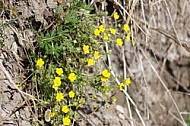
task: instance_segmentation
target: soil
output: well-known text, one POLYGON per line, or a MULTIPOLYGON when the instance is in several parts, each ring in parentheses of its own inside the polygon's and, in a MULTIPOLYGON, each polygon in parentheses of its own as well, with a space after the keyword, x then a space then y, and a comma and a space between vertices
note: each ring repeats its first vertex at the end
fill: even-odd
MULTIPOLYGON (((147 126, 176 126, 185 125, 181 117, 185 118, 189 114, 190 100, 190 27, 190 1, 186 0, 156 1, 153 2, 144 0, 132 2, 129 0, 125 4, 133 3, 134 6, 130 6, 129 13, 134 20, 129 22, 130 16, 127 17, 127 21, 133 29, 133 33, 135 45, 127 41, 124 46, 124 52, 119 48, 113 45, 112 47, 113 53, 111 56, 113 70, 115 71, 116 75, 123 75, 124 66, 126 66, 127 76, 130 77, 132 82, 127 91, 129 95, 133 100, 134 104, 121 92, 116 94, 117 102, 108 108, 104 106, 79 123, 82 126, 90 125, 101 126, 125 126, 132 125, 131 122, 136 126, 144 125, 138 115, 136 110, 138 109, 141 116, 147 126), (123 64, 123 55, 125 56, 126 64, 123 64), (129 115, 131 109, 132 119, 129 115)), ((0 52, 0 125, 7 126, 29 126, 38 125, 31 121, 38 117, 30 105, 23 91, 29 94, 30 85, 27 81, 29 74, 30 63, 28 61, 28 53, 35 50, 36 34, 41 29, 46 29, 50 25, 57 2, 50 0, 0 0, 0 4, 3 3, 6 8, 0 8, 0 28, 2 32, 0 39, 4 45, 0 52), (17 83, 25 84, 19 91, 16 87, 17 83), (4 24, 2 28, 1 24, 4 24)), ((109 1, 108 10, 112 10, 119 7, 116 2, 114 5, 109 1)), ((81 111, 82 115, 88 116, 89 111, 92 111, 92 102, 85 107, 91 106, 88 111, 81 111)))

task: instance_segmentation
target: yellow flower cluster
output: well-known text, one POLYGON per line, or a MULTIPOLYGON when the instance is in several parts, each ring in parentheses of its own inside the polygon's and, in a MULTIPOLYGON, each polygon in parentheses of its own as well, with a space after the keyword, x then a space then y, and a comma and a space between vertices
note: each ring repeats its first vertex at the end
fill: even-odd
MULTIPOLYGON (((103 37, 102 38, 107 41, 108 39, 109 41, 110 34, 105 33, 103 32, 107 31, 106 30, 104 25, 100 25, 99 28, 95 29, 94 32, 95 36, 100 36, 100 33, 104 33, 103 35, 103 37)), ((128 24, 124 24, 123 26, 123 30, 124 30, 126 34, 126 38, 125 39, 128 41, 130 41, 131 36, 129 32, 130 32, 130 26, 129 28, 128 24)), ((123 38, 118 38, 117 37, 116 42, 118 46, 122 46, 123 44, 123 39, 122 41, 123 38)), ((114 12, 113 16, 115 20, 119 19, 120 16, 119 16, 118 12, 114 12)), ((112 28, 109 28, 109 30, 112 35, 116 35, 116 29, 112 28)))
POLYGON ((94 58, 93 60, 92 58, 88 59, 88 66, 93 66, 95 63, 94 59, 99 59, 97 58, 99 58, 99 52, 97 51, 95 51, 93 55, 94 57, 94 58))
MULTIPOLYGON (((127 34, 126 39, 128 41, 130 41, 130 38, 131 36, 129 32, 130 30, 129 26, 126 24, 124 24, 123 29, 126 33, 127 34)), ((117 38, 116 41, 116 42, 118 46, 122 46, 123 44, 123 40, 121 38, 117 38)), ((110 29, 110 31, 111 31, 111 30, 110 29)))
POLYGON ((126 40, 130 41, 130 36, 131 38, 130 34, 127 34, 126 39, 126 40))
MULTIPOLYGON (((61 78, 59 77, 55 77, 53 81, 53 84, 52 89, 53 87, 55 91, 56 89, 56 92, 61 84, 61 78)), ((56 73, 59 75, 63 74, 63 69, 61 68, 56 68, 56 73)))
POLYGON ((102 77, 101 78, 102 82, 106 82, 109 78, 110 76, 110 72, 106 69, 102 71, 102 77))
POLYGON ((123 90, 125 85, 127 86, 129 86, 131 82, 130 78, 126 78, 125 80, 125 84, 124 83, 120 83, 119 88, 119 90, 123 91, 121 90, 123 90))
MULTIPOLYGON (((95 51, 93 55, 94 56, 94 59, 92 59, 93 58, 89 58, 87 62, 88 64, 88 66, 93 66, 95 63, 95 61, 93 60, 96 59, 100 58, 99 57, 99 52, 97 51, 95 51)), ((89 46, 87 45, 83 45, 83 50, 84 54, 88 54, 89 52, 89 46)), ((102 29, 102 31, 103 31, 103 30, 102 29)))
POLYGON ((126 39, 128 41, 130 41, 130 37, 131 37, 129 33, 130 29, 128 25, 129 24, 124 24, 123 29, 127 34, 126 39))
POLYGON ((55 77, 53 86, 51 87, 53 88, 57 91, 59 86, 61 85, 61 78, 59 77, 55 77))
MULTIPOLYGON (((87 45, 83 45, 83 50, 84 54, 88 54, 90 51, 89 50, 89 46, 87 45)), ((95 61, 91 58, 89 59, 88 60, 88 66, 93 66, 95 63, 95 61)), ((99 52, 97 51, 95 51, 93 55, 94 55, 94 59, 98 59, 99 57, 99 52)), ((102 26, 100 27, 101 31, 104 31, 104 27, 102 26)), ((71 80, 72 80, 72 79, 71 78, 71 80)))
MULTIPOLYGON (((100 36, 100 33, 104 33, 105 32, 105 28, 104 25, 100 25, 98 29, 97 27, 94 31, 94 35, 96 36, 100 36)), ((107 41, 109 37, 106 33, 106 35, 104 35, 104 39, 107 39, 107 41)))
POLYGON ((105 85, 104 86, 103 90, 105 94, 108 94, 109 88, 107 84, 105 85))
POLYGON ((87 45, 83 45, 83 48, 84 54, 88 54, 89 52, 89 46, 87 45))

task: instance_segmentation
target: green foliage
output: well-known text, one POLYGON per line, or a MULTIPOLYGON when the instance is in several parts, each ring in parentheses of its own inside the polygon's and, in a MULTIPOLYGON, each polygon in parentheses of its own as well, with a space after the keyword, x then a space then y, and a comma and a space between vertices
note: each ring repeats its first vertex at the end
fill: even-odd
POLYGON ((1 40, 0 42, 0 47, 1 49, 4 45, 4 44, 1 40))
POLYGON ((0 0, 0 9, 2 9, 4 7, 3 2, 4 1, 0 0))
MULTIPOLYGON (((185 121, 188 126, 190 125, 190 115, 188 114, 187 114, 185 118, 185 121)), ((189 108, 188 113, 190 111, 190 110, 189 108)))
MULTIPOLYGON (((71 120, 77 120, 77 110, 81 108, 86 101, 84 100, 90 101, 98 99, 96 98, 101 98, 103 103, 108 107, 110 103, 115 102, 117 98, 113 98, 111 102, 104 97, 98 97, 97 95, 98 93, 109 94, 114 89, 119 86, 112 84, 110 85, 106 83, 111 81, 115 78, 112 78, 111 74, 109 69, 101 70, 99 64, 103 57, 102 56, 107 54, 103 49, 103 42, 106 41, 109 43, 115 43, 119 46, 123 46, 123 40, 125 36, 117 34, 117 28, 112 28, 105 24, 98 26, 96 24, 101 19, 97 15, 89 14, 89 13, 92 8, 82 2, 77 2, 75 1, 69 4, 71 5, 66 10, 60 6, 56 8, 57 18, 55 27, 43 33, 41 33, 37 40, 39 44, 38 50, 39 56, 31 55, 34 62, 36 59, 36 66, 34 66, 33 73, 34 73, 33 80, 38 83, 38 88, 39 92, 38 96, 43 100, 42 102, 44 106, 48 105, 48 110, 53 111, 49 115, 51 119, 51 124, 60 124, 69 125, 71 122, 71 120), (90 69, 95 69, 95 72, 90 72, 90 69), (91 89, 90 93, 86 93, 91 89), (116 35, 120 37, 121 38, 117 38, 116 35)), ((123 28, 124 35, 127 35, 126 40, 130 42, 130 29, 126 23, 123 28)), ((128 86, 130 83, 130 78, 128 78, 126 82, 120 84, 119 89, 123 91, 124 85, 128 86)), ((117 19, 119 15, 114 14, 117 19)), ((97 108, 98 104, 93 107, 97 108)))
MULTIPOLYGON (((51 118, 51 123, 56 124, 65 123, 71 119, 77 118, 75 112, 84 104, 86 99, 88 95, 87 92, 89 87, 94 89, 94 93, 100 92, 104 92, 104 88, 105 88, 102 84, 101 77, 102 79, 101 71, 97 68, 97 72, 89 74, 89 68, 97 63, 99 59, 94 57, 94 53, 98 52, 101 54, 105 54, 102 47, 94 34, 94 30, 96 27, 97 18, 96 15, 89 15, 89 10, 93 9, 88 5, 87 5, 81 2, 72 2, 70 6, 65 10, 60 6, 56 8, 57 17, 57 21, 55 29, 51 29, 44 33, 40 33, 40 35, 37 39, 39 46, 38 51, 40 54, 39 56, 31 55, 31 58, 36 62, 33 71, 34 75, 32 80, 38 83, 38 94, 43 103, 44 106, 48 105, 48 108, 52 109, 51 118), (64 113, 61 106, 67 105, 69 108, 69 112, 64 113), (91 64, 87 64, 90 58, 91 64)), ((111 91, 111 88, 107 88, 105 92, 111 91)), ((91 98, 95 100, 95 97, 91 98)))
MULTIPOLYGON (((40 45, 40 49, 44 50, 44 54, 53 58, 56 58, 53 60, 63 59, 63 55, 68 55, 76 57, 79 57, 81 54, 80 48, 81 50, 82 45, 87 44, 94 44, 93 42, 94 40, 92 35, 93 35, 92 31, 93 31, 95 20, 94 16, 90 15, 92 16, 89 19, 89 15, 84 14, 80 9, 81 8, 80 6, 84 7, 89 8, 88 6, 83 3, 78 2, 81 4, 76 3, 74 4, 78 5, 70 8, 65 12, 63 12, 63 11, 59 6, 57 10, 57 14, 60 15, 63 13, 65 14, 65 20, 62 20, 58 18, 58 22, 57 27, 55 30, 49 31, 45 34, 43 32, 37 40, 38 41, 40 45)), ((73 59, 73 57, 70 58, 73 59)))

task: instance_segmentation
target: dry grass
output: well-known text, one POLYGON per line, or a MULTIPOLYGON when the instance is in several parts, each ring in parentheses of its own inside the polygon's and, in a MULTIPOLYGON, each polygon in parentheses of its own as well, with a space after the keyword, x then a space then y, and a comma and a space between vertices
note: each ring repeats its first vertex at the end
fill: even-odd
MULTIPOLYGON (((127 104, 129 121, 132 126, 135 125, 136 118, 134 112, 139 116, 140 121, 143 126, 148 125, 159 125, 163 123, 159 121, 155 110, 151 110, 152 103, 157 104, 162 110, 168 111, 168 113, 171 117, 171 120, 177 120, 180 125, 186 125, 184 118, 182 114, 182 110, 181 104, 178 103, 178 99, 174 98, 173 93, 174 91, 170 88, 170 84, 165 81, 162 75, 163 71, 165 71, 165 66, 166 60, 173 61, 178 59, 170 60, 167 56, 170 50, 173 50, 172 46, 178 46, 177 48, 187 53, 190 51, 189 44, 186 40, 189 38, 185 35, 179 33, 180 31, 178 23, 180 23, 175 21, 178 20, 185 21, 182 18, 188 15, 188 1, 186 0, 182 3, 174 0, 170 1, 160 0, 151 2, 140 0, 119 1, 113 0, 114 3, 122 16, 123 23, 132 24, 130 25, 131 29, 132 41, 136 41, 136 45, 132 46, 128 44, 125 44, 125 47, 120 49, 121 56, 123 63, 123 79, 130 75, 133 79, 134 83, 139 83, 138 79, 141 80, 137 88, 134 86, 131 90, 145 91, 141 94, 144 99, 142 103, 138 104, 138 99, 135 99, 135 94, 130 94, 134 91, 128 92, 127 87, 123 92, 125 95, 127 104), (135 63, 136 65, 126 66, 126 60, 130 60, 133 59, 133 61, 127 61, 131 63, 135 63), (134 54, 134 57, 130 58, 126 56, 126 51, 132 54, 134 54), (166 93, 167 99, 163 99, 162 93, 166 93), (168 109, 168 104, 175 107, 172 109, 168 109), (158 56, 164 60, 158 61, 158 56), (152 86, 155 81, 157 86, 152 86), (152 54, 153 52, 153 56, 150 56, 150 50, 152 54), (162 51, 159 55, 158 50, 162 51), (138 71, 139 75, 134 71, 138 71), (160 102, 160 101, 164 101, 164 104, 160 102), (158 46, 159 49, 154 48, 158 46), (177 17, 177 13, 180 13, 177 17), (149 79, 155 79, 152 81, 149 79), (141 107, 143 103, 143 108, 141 107), (185 39, 184 41, 181 38, 185 39), (153 44, 156 43, 156 46, 153 44)), ((107 55, 108 60, 109 68, 112 69, 112 61, 109 55, 107 55)), ((106 51, 108 52, 109 48, 107 43, 105 42, 106 51)), ((104 11, 105 2, 102 2, 102 11, 104 11)), ((174 125, 169 121, 164 124, 174 125)), ((116 71, 112 71, 112 75, 115 77, 115 73, 116 71)), ((120 84, 119 80, 116 78, 116 82, 120 84)), ((105 21, 104 16, 102 21, 106 22, 105 21)))

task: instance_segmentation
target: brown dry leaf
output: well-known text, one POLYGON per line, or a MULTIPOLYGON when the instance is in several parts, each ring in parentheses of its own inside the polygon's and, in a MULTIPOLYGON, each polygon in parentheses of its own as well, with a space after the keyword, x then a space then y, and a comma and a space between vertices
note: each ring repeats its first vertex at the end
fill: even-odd
POLYGON ((60 15, 61 20, 64 21, 65 19, 65 15, 66 17, 65 13, 64 13, 60 15))

